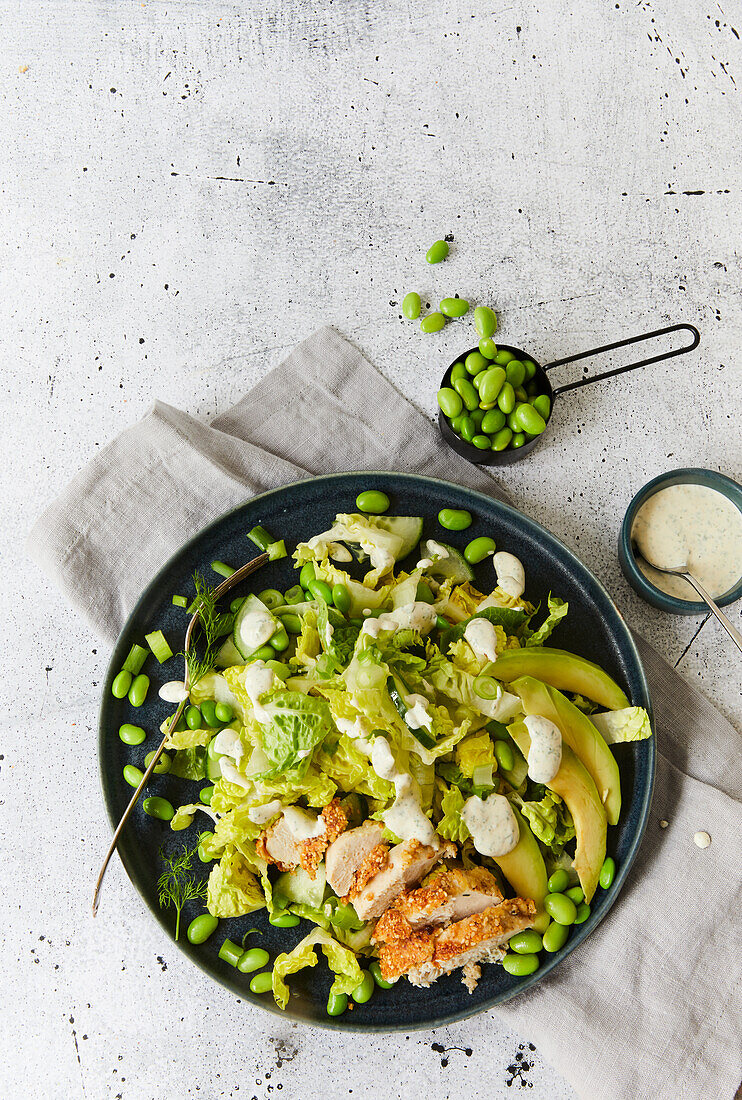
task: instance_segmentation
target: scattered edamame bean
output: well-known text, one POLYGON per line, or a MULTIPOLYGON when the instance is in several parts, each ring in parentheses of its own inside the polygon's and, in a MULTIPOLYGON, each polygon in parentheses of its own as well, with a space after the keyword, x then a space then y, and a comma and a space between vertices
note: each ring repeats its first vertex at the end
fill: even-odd
POLYGON ((439 304, 439 309, 441 313, 450 318, 458 318, 463 316, 469 311, 469 303, 467 300, 455 297, 448 297, 441 300, 439 304))
POLYGON ((446 318, 440 312, 432 312, 423 319, 420 324, 421 331, 425 334, 430 334, 440 331, 445 325, 446 318))
POLYGON ((526 976, 535 972, 539 966, 539 960, 537 954, 518 954, 506 953, 502 960, 502 965, 506 972, 514 976, 526 976))
POLYGON ((450 421, 451 428, 458 434, 460 434, 461 426, 465 418, 465 414, 462 412, 459 416, 452 419, 450 421))
POLYGON ((152 796, 143 800, 142 807, 145 813, 153 817, 163 821, 170 821, 174 816, 175 812, 171 803, 167 800, 158 796, 152 796))
POLYGON ((287 911, 281 911, 275 910, 273 914, 269 918, 269 923, 273 926, 281 928, 288 928, 297 926, 300 922, 300 918, 294 914, 287 911))
POLYGON ((149 677, 144 674, 139 674, 134 679, 129 689, 128 696, 130 704, 136 708, 140 707, 145 702, 150 683, 149 677))
POLYGON ((515 406, 515 393, 512 385, 506 381, 502 386, 497 397, 497 406, 507 415, 512 412, 515 406))
MULTIPOLYGON (((326 1010, 328 1016, 338 1016, 344 1013, 347 1009, 348 999, 347 995, 343 993, 334 994, 331 992, 328 998, 326 1010)), ((428 261, 431 262, 438 262, 436 261, 428 261)))
POLYGON ((561 893, 548 893, 544 900, 544 906, 548 914, 560 925, 568 926, 574 923, 577 911, 574 902, 561 893))
POLYGON ((496 549, 496 545, 493 539, 485 536, 481 536, 474 539, 468 544, 464 550, 464 559, 471 564, 477 564, 483 561, 487 557, 493 555, 496 549))
POLYGON ((458 378, 467 378, 468 376, 466 369, 463 363, 459 361, 455 363, 451 369, 450 378, 452 385, 458 378))
POLYGON ((531 928, 512 936, 508 943, 509 950, 520 954, 535 954, 542 950, 543 945, 541 936, 531 928))
POLYGON ((532 404, 534 409, 540 414, 544 421, 548 420, 551 409, 551 400, 547 394, 540 394, 533 399, 532 404))
POLYGON ((436 240, 426 253, 426 261, 430 264, 435 264, 444 260, 449 255, 449 244, 444 240, 436 240))
POLYGON ((516 408, 507 416, 507 426, 512 430, 514 434, 520 430, 515 418, 518 407, 516 404, 516 408))
MULTIPOLYGON (((580 886, 576 886, 563 891, 567 897, 569 897, 578 907, 584 900, 584 894, 582 889, 580 886)), ((551 880, 549 880, 549 888, 552 889, 551 884, 551 880)))
POLYGON ((123 777, 127 784, 134 788, 137 788, 143 778, 143 772, 138 768, 130 764, 124 767, 123 772, 123 777))
POLYGON ((347 614, 351 606, 351 598, 346 585, 342 583, 337 583, 332 588, 332 597, 334 606, 343 614, 347 614))
MULTIPOLYGON (((479 386, 479 394, 480 402, 484 405, 489 405, 495 402, 506 384, 506 375, 504 370, 500 367, 489 367, 485 373, 479 386)), ((503 409, 506 413, 508 410, 503 409)))
MULTIPOLYGON (((153 770, 154 773, 161 774, 165 774, 169 772, 172 765, 171 757, 167 753, 163 752, 153 770)), ((144 764, 147 769, 155 755, 157 750, 153 750, 145 756, 144 764)))
POLYGON ((493 436, 492 441, 492 449, 495 451, 501 451, 506 449, 514 436, 510 428, 504 427, 493 436))
POLYGON ((518 423, 519 428, 531 435, 538 435, 542 433, 546 425, 545 421, 535 407, 527 403, 519 404, 515 412, 515 417, 518 423))
POLYGON ((442 387, 437 394, 437 402, 444 415, 451 419, 457 416, 462 412, 463 406, 463 401, 461 397, 454 389, 447 387, 442 387))
POLYGON ((254 972, 264 967, 270 961, 270 955, 265 949, 254 947, 244 951, 237 962, 237 968, 240 972, 245 974, 254 972))
POLYGON ((362 970, 363 978, 360 984, 351 994, 355 1003, 360 1004, 366 1003, 370 999, 373 994, 375 984, 373 975, 367 970, 362 970))
POLYGON ((420 295, 416 292, 410 292, 405 295, 402 304, 402 311, 405 318, 412 320, 419 318, 421 310, 421 302, 420 295))
POLYGON ((513 750, 509 743, 501 740, 497 740, 494 745, 494 753, 499 767, 506 771, 512 771, 515 762, 513 750))
POLYGON ((377 986, 382 989, 391 989, 395 983, 387 981, 382 975, 379 961, 375 959, 369 963, 368 969, 372 976, 377 986))
POLYGON ((233 706, 226 702, 217 702, 215 708, 215 717, 220 724, 227 724, 232 721, 234 714, 233 706))
POLYGON ((214 838, 214 832, 208 831, 201 834, 197 851, 198 856, 200 861, 205 863, 211 861, 211 857, 205 854, 204 845, 214 838))
POLYGON ((127 694, 131 686, 133 679, 131 672, 122 669, 113 680, 111 688, 112 694, 119 699, 123 699, 127 694))
POLYGON ((199 792, 199 798, 202 804, 206 805, 210 805, 214 793, 215 787, 213 785, 202 788, 199 792))
POLYGON ((454 389, 461 397, 467 410, 472 411, 478 407, 480 398, 475 388, 468 379, 457 379, 454 383, 454 389))
MULTIPOLYGON (((275 658, 275 651, 269 643, 260 647, 251 654, 249 658, 250 662, 260 660, 266 662, 275 658)), ((202 705, 202 712, 203 710, 203 703, 202 705)))
POLYGON ((208 913, 195 917, 190 923, 187 930, 187 938, 192 944, 199 945, 204 943, 215 931, 219 923, 218 918, 208 913))
POLYGON ((146 733, 143 728, 129 723, 125 723, 120 726, 119 731, 120 740, 125 744, 132 746, 136 746, 142 743, 146 738, 146 733))
POLYGON ((304 564, 300 570, 299 579, 300 584, 303 589, 308 589, 309 581, 316 579, 316 575, 314 563, 310 561, 304 564))
POLYGON ((599 877, 599 882, 602 888, 607 889, 611 886, 615 875, 616 866, 613 858, 608 856, 605 860, 602 866, 599 877))
POLYGON ((482 430, 488 434, 494 434, 506 425, 506 418, 504 413, 498 408, 494 408, 486 411, 481 424, 482 430))
POLYGON ((497 320, 495 314, 489 307, 483 306, 478 306, 474 312, 474 321, 476 330, 480 339, 492 337, 497 328, 497 320))
POLYGON ((286 604, 297 604, 305 602, 305 597, 303 588, 299 585, 294 585, 284 593, 284 599, 286 604))
POLYGON ((272 990, 272 973, 269 971, 254 975, 250 982, 250 991, 256 994, 261 994, 272 990))
POLYGON ((507 380, 512 384, 514 388, 521 386, 525 378, 525 367, 523 363, 518 360, 511 360, 506 367, 506 372, 507 380))
POLYGON ((356 506, 360 511, 372 514, 382 514, 387 511, 390 505, 390 499, 386 494, 378 490, 366 490, 358 495, 356 499, 356 506))
POLYGON ((216 715, 216 704, 214 700, 204 700, 200 705, 200 707, 203 719, 207 727, 215 728, 219 724, 216 715))
POLYGON ((235 968, 239 959, 243 953, 243 948, 226 937, 219 950, 218 957, 235 968))
POLYGON ((461 509, 443 508, 438 514, 438 520, 440 525, 448 530, 459 531, 467 529, 472 524, 472 516, 468 511, 461 509))
POLYGON ((473 437, 471 441, 474 446, 481 450, 491 450, 491 442, 490 437, 484 434, 478 434, 473 437))
POLYGON ((481 408, 473 410, 470 415, 472 420, 476 427, 481 427, 482 421, 486 411, 481 408))
POLYGON ((290 634, 300 634, 302 627, 300 616, 293 613, 287 613, 281 616, 281 621, 285 630, 290 634))
POLYGON ((271 610, 283 604, 284 600, 283 594, 275 588, 267 588, 258 593, 258 598, 271 610))
POLYGON ((478 351, 468 353, 465 359, 465 365, 466 369, 470 375, 475 375, 485 369, 489 364, 487 359, 478 351))
MULTIPOLYGON (((273 634, 269 641, 270 647, 277 652, 282 652, 289 647, 289 636, 283 625, 273 634)), ((314 581, 313 584, 318 585, 325 582, 314 581)))
POLYGON ((237 613, 244 602, 245 597, 237 597, 231 601, 230 606, 230 610, 233 614, 237 613))
POLYGON ((591 911, 590 905, 583 901, 577 907, 577 915, 574 922, 577 925, 584 923, 590 915, 591 911))
POLYGON ((569 883, 569 877, 568 873, 565 869, 560 868, 551 875, 548 880, 548 888, 551 893, 561 893, 565 891, 569 883))
POLYGON ((324 581, 317 579, 309 582, 309 593, 317 600, 332 606, 333 599, 331 587, 324 581))
POLYGON ((198 706, 194 705, 190 705, 185 712, 185 719, 187 727, 191 730, 196 730, 201 728, 202 718, 201 712, 198 706))
POLYGON ((480 353, 488 359, 493 360, 497 354, 497 347, 492 338, 490 337, 485 337, 480 340, 478 345, 480 353))
POLYGON ((569 935, 569 926, 552 921, 543 934, 543 949, 550 953, 554 953, 558 951, 563 947, 567 940, 569 935))

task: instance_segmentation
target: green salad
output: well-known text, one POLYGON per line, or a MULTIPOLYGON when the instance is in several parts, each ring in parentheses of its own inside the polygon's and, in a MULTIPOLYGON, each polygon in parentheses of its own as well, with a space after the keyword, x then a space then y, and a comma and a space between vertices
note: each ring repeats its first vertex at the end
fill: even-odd
MULTIPOLYGON (((548 644, 569 608, 556 594, 539 608, 526 599, 528 565, 484 536, 460 546, 469 514, 445 508, 436 537, 424 538, 422 518, 384 515, 385 494, 362 493, 356 514, 339 514, 331 527, 295 547, 296 584, 285 593, 271 588, 237 599, 219 615, 202 579, 196 591, 211 625, 208 656, 194 658, 188 705, 167 743, 162 768, 186 779, 206 780, 199 802, 182 805, 172 814, 171 829, 182 830, 201 820, 197 857, 212 864, 205 890, 190 889, 206 908, 189 925, 190 941, 201 944, 225 922, 266 908, 271 924, 290 928, 304 919, 314 926, 297 945, 270 961, 266 951, 224 938, 219 957, 252 976, 253 991, 271 990, 279 1007, 289 1002, 288 975, 317 964, 320 949, 335 976, 327 1011, 333 1015, 404 978, 422 987, 460 968, 465 986, 475 988, 483 962, 499 963, 516 977, 535 972, 543 953, 562 949, 573 925, 586 921, 596 889, 610 887, 616 867, 606 852, 607 830, 618 822, 621 805, 620 775, 610 745, 651 736, 649 718, 597 664, 548 644)), ((160 692, 177 702, 182 684, 170 682, 160 692)))

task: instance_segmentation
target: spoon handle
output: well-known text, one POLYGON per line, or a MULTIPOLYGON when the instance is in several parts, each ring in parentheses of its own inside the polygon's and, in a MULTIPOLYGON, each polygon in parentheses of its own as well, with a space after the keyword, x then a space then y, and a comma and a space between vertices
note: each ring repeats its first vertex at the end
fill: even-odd
POLYGON ((690 573, 682 573, 683 577, 693 586, 701 597, 707 604, 712 612, 734 642, 742 653, 742 635, 732 624, 720 609, 710 595, 695 577, 690 573))

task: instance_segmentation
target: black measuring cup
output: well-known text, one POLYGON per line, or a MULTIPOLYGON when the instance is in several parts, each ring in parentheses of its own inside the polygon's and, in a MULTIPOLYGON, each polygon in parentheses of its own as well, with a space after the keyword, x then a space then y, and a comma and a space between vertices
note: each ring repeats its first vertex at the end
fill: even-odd
MULTIPOLYGON (((539 385, 539 392, 548 395, 551 401, 551 408, 546 427, 553 415, 555 400, 562 394, 578 388, 692 351, 700 343, 700 335, 697 329, 689 324, 677 324, 586 351, 542 365, 529 353, 515 347, 497 342, 498 349, 510 352, 519 360, 527 359, 536 364, 534 379, 539 385), (560 366, 578 361, 589 357, 679 331, 687 331, 693 335, 692 343, 648 358, 558 387, 553 387, 547 373, 560 366)), ((439 411, 438 417, 439 429, 444 439, 459 455, 477 465, 508 465, 521 460, 538 445, 546 431, 531 439, 519 448, 500 451, 482 450, 467 442, 454 432, 443 412, 439 411)), ((441 383, 441 387, 451 387, 451 371, 457 362, 462 362, 470 352, 477 352, 479 347, 474 347, 461 354, 448 368, 441 383)))

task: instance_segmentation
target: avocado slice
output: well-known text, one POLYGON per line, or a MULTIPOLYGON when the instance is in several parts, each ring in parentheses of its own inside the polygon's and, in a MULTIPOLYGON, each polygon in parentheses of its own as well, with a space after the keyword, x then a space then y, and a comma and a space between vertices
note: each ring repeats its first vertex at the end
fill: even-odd
POLYGON ((536 903, 537 913, 534 927, 539 933, 544 931, 551 920, 544 909, 544 899, 548 891, 547 873, 543 857, 537 841, 526 821, 516 808, 511 805, 519 825, 520 837, 516 847, 504 856, 492 857, 518 896, 531 899, 536 903))
POLYGON ((583 695, 610 710, 621 709, 631 705, 625 694, 615 681, 596 664, 559 648, 531 647, 505 651, 489 669, 489 675, 508 683, 522 676, 532 676, 559 690, 572 692, 583 695))
MULTIPOLYGON (((607 817, 590 774, 576 755, 567 744, 563 744, 561 766, 556 775, 546 786, 565 801, 574 821, 577 841, 574 866, 587 902, 591 901, 597 887, 600 873, 606 854, 607 817)), ((523 722, 515 722, 508 727, 512 737, 526 758, 530 747, 530 736, 523 722)))
POLYGON ((620 774, 617 762, 605 741, 590 719, 573 704, 560 692, 529 676, 524 676, 510 683, 510 689, 519 695, 526 715, 540 715, 554 722, 561 731, 563 739, 585 766, 592 777, 606 812, 608 823, 614 826, 618 821, 621 804, 620 774))

